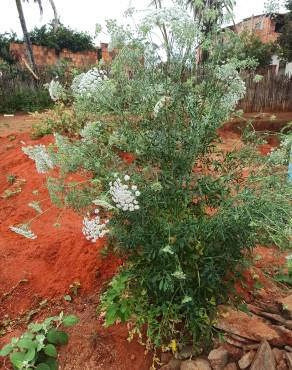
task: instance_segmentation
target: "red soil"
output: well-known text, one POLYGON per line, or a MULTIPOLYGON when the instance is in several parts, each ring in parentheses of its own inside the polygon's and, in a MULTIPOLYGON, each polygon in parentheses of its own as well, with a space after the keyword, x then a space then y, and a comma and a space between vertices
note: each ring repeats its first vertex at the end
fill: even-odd
MULTIPOLYGON (((150 359, 146 360, 143 353, 145 349, 135 342, 129 344, 126 340, 127 336, 125 327, 113 327, 103 342, 103 352, 96 352, 93 359, 92 342, 84 343, 84 333, 93 338, 105 331, 97 319, 95 312, 98 302, 98 298, 88 304, 84 303, 89 295, 95 293, 97 298, 104 283, 108 281, 122 262, 113 256, 104 257, 99 253, 104 245, 103 241, 93 244, 85 239, 81 231, 82 223, 82 217, 68 209, 60 215, 60 209, 51 205, 46 187, 45 175, 41 175, 36 172, 34 162, 25 155, 20 148, 25 145, 35 145, 39 143, 47 144, 53 140, 50 136, 37 141, 31 140, 28 134, 23 133, 0 137, 0 295, 0 330, 3 318, 15 319, 32 308, 38 307, 39 303, 45 299, 52 300, 69 292, 69 286, 75 282, 80 284, 81 304, 72 304, 69 308, 83 319, 76 330, 72 329, 71 347, 63 354, 63 362, 62 368, 80 370, 87 360, 89 364, 83 369, 133 370, 133 364, 137 363, 137 369, 145 370, 149 368, 150 359), (47 211, 31 223, 31 228, 37 236, 36 240, 27 239, 9 230, 9 226, 25 223, 37 215, 36 211, 27 205, 32 201, 41 201, 41 208, 47 211), (13 191, 20 186, 22 191, 7 198, 1 197, 6 190, 13 191), (10 185, 7 180, 7 175, 15 175, 17 180, 14 185, 10 185), (80 345, 87 357, 81 356, 78 347, 77 354, 74 345, 76 341, 80 345), (97 368, 96 359, 102 366, 97 368), (60 227, 54 226, 56 222, 60 223, 60 227), (109 351, 115 351, 110 357, 109 351)), ((9 340, 9 336, 0 339, 0 347, 9 340)), ((63 307, 55 307, 53 313, 60 312, 63 307)))

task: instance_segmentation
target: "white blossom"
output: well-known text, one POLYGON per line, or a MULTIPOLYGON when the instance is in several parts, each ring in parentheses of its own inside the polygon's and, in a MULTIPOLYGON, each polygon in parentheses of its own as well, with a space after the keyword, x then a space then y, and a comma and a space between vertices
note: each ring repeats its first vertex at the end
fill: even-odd
POLYGON ((92 218, 89 217, 89 213, 83 220, 83 226, 82 231, 87 240, 88 240, 94 243, 100 238, 104 237, 109 231, 107 228, 107 223, 108 225, 109 220, 105 220, 102 224, 100 218, 98 214, 99 214, 99 210, 97 208, 95 211, 96 216, 92 218))
MULTIPOLYGON (((113 201, 116 205, 116 207, 124 211, 131 211, 139 210, 139 203, 137 199, 140 195, 140 193, 137 189, 137 186, 135 185, 130 186, 122 183, 120 178, 116 177, 115 181, 109 183, 110 188, 110 192, 113 201)), ((127 175, 123 178, 127 181, 130 181, 130 176, 127 175)))
POLYGON ((109 79, 108 78, 106 72, 97 68, 93 68, 88 71, 89 72, 83 73, 82 73, 74 78, 71 87, 72 90, 74 95, 87 95, 87 97, 91 97, 91 94, 95 92, 99 87, 102 82, 109 79))
POLYGON ((46 148, 45 145, 40 144, 38 145, 32 146, 22 147, 22 151, 31 159, 35 161, 36 167, 38 173, 45 173, 54 168, 54 164, 48 153, 46 148))
POLYGON ((14 232, 25 237, 26 238, 31 239, 35 239, 38 237, 29 229, 27 224, 23 224, 21 225, 15 226, 11 226, 9 229, 14 232))
POLYGON ((48 87, 49 93, 52 100, 55 101, 60 100, 64 95, 64 89, 60 82, 56 80, 52 80, 49 84, 48 87))

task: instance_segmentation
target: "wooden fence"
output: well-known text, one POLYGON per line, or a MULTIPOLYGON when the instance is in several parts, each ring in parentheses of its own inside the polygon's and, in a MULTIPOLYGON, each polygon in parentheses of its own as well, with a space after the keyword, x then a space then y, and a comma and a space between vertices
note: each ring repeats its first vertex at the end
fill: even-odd
POLYGON ((262 80, 258 82, 254 82, 254 77, 253 73, 244 78, 245 79, 247 91, 245 97, 239 102, 239 109, 244 109, 244 112, 285 112, 292 111, 292 76, 277 75, 272 72, 269 72, 264 75, 262 80))

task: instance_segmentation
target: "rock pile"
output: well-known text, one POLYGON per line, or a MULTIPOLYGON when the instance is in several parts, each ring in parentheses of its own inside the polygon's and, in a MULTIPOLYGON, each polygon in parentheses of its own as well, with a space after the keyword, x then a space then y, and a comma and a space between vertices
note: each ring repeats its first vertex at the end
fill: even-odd
POLYGON ((266 304, 262 302, 247 305, 247 313, 225 306, 220 307, 219 314, 215 327, 224 333, 224 343, 219 345, 209 353, 208 357, 201 357, 193 359, 192 352, 189 347, 184 348, 181 353, 174 358, 170 358, 164 353, 162 359, 164 363, 160 370, 292 370, 292 294, 287 297, 278 301, 277 304, 266 304))

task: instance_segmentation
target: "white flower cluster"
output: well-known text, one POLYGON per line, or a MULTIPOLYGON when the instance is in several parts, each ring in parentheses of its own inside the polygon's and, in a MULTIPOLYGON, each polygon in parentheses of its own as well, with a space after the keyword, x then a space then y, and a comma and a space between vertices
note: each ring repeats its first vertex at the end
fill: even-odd
POLYGON ((100 133, 102 125, 103 125, 102 122, 98 121, 96 122, 90 122, 86 124, 80 132, 80 134, 82 138, 81 140, 88 143, 92 143, 92 142, 100 137, 100 133))
MULTIPOLYGON (((109 183, 110 188, 110 192, 113 201, 116 205, 116 207, 124 211, 131 211, 139 210, 139 203, 136 198, 140 196, 140 192, 137 190, 137 186, 135 185, 130 186, 122 183, 121 179, 116 176, 115 181, 109 183)), ((125 174, 124 179, 127 183, 130 179, 130 176, 126 175, 125 174)))
POLYGON ((64 89, 60 82, 56 80, 53 80, 49 83, 48 88, 50 96, 53 101, 57 101, 61 99, 63 97, 64 93, 64 89))
POLYGON ((243 98, 246 91, 246 87, 244 82, 241 78, 237 70, 237 66, 233 63, 226 63, 219 67, 217 71, 217 78, 222 81, 226 84, 227 91, 222 98, 221 104, 221 108, 225 108, 226 112, 231 112, 236 106, 239 100, 243 98))
POLYGON ((38 237, 29 229, 27 224, 22 224, 24 225, 12 226, 11 225, 10 230, 29 239, 35 239, 38 237))
POLYGON ((83 220, 83 226, 82 231, 87 240, 88 240, 94 243, 100 238, 104 237, 109 231, 107 228, 107 224, 109 223, 109 220, 107 220, 103 223, 101 223, 101 220, 98 214, 99 214, 99 210, 97 208, 95 211, 96 216, 95 217, 90 219, 88 214, 83 220))
POLYGON ((96 91, 101 83, 106 80, 108 80, 108 78, 106 72, 97 68, 93 68, 88 71, 89 72, 83 73, 82 73, 74 78, 71 87, 72 90, 74 95, 78 96, 79 95, 90 94, 96 91))
POLYGON ((45 173, 54 168, 54 165, 52 160, 49 155, 45 146, 41 144, 39 145, 23 147, 22 146, 22 151, 31 159, 35 161, 36 167, 38 173, 45 173))
POLYGON ((272 164, 279 165, 286 165, 289 159, 289 153, 291 149, 292 143, 292 135, 288 135, 285 139, 281 141, 280 146, 279 148, 273 148, 270 153, 269 156, 269 160, 272 164))
POLYGON ((168 96, 163 96, 156 104, 154 108, 154 116, 157 117, 161 109, 168 106, 170 104, 171 100, 172 99, 168 96))

